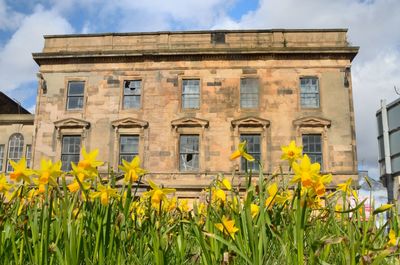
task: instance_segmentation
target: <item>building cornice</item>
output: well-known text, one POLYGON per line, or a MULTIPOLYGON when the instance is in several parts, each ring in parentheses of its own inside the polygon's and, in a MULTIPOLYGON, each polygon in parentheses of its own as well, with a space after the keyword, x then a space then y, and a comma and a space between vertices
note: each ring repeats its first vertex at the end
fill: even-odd
POLYGON ((194 51, 175 51, 171 52, 163 51, 148 51, 144 52, 134 51, 122 51, 114 52, 105 51, 101 53, 95 52, 37 53, 33 53, 33 58, 39 66, 43 65, 81 63, 105 63, 128 62, 138 62, 148 60, 158 61, 161 60, 247 60, 251 59, 256 60, 261 59, 265 60, 272 59, 280 60, 291 59, 308 59, 312 60, 329 59, 346 59, 352 61, 358 52, 358 47, 350 47, 352 48, 334 49, 309 48, 305 49, 293 48, 285 50, 285 49, 246 50, 220 50, 204 51, 200 50, 194 51))

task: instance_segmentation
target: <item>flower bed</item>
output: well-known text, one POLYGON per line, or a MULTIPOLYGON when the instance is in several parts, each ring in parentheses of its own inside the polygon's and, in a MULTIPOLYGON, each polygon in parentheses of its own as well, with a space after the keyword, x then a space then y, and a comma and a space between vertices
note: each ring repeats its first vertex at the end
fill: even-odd
MULTIPOLYGON (((301 156, 301 149, 292 142, 283 148, 282 159, 287 161, 293 170, 293 177, 276 174, 269 178, 246 171, 246 193, 239 193, 239 187, 231 185, 231 180, 220 175, 203 191, 205 200, 190 202, 174 197, 174 189, 166 189, 145 178, 146 171, 140 168, 140 161, 138 156, 131 161, 123 161, 124 185, 119 189, 115 188, 116 178, 112 173, 106 178, 100 178, 96 168, 104 163, 96 160, 97 150, 88 153, 82 149, 83 160, 76 164, 72 164, 72 172, 61 172, 61 162, 42 161, 40 170, 27 169, 25 159, 12 163, 14 170, 9 176, 0 175, 0 260, 5 264, 213 264, 399 264, 399 222, 393 205, 384 205, 373 212, 368 220, 365 215, 364 201, 359 201, 357 193, 351 186, 351 180, 339 185, 336 191, 327 194, 325 186, 331 181, 331 175, 320 175, 320 164, 311 163, 307 155, 301 156), (149 184, 150 190, 137 197, 138 182, 143 178, 149 184), (389 213, 390 217, 387 222, 378 227, 374 224, 381 212, 389 213), (73 181, 66 181, 66 173, 74 177, 73 181), (278 177, 289 181, 277 182, 278 177)), ((259 163, 247 153, 245 142, 231 156, 231 160, 242 157, 249 163, 259 163)))

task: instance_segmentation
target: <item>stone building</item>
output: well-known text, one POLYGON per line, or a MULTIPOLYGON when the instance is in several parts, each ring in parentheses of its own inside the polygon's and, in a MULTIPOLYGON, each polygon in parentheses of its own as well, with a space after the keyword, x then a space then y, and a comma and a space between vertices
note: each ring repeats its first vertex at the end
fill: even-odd
POLYGON ((28 166, 31 166, 32 144, 33 140, 34 120, 34 115, 31 114, 18 103, 13 100, 0 91, 0 172, 9 172, 13 170, 8 160, 20 161, 18 160, 22 157, 26 157, 28 166))
MULTIPOLYGON (((219 173, 240 174, 245 166, 239 161, 229 161, 228 157, 242 139, 248 140, 248 151, 260 160, 266 175, 274 171, 280 166, 281 146, 295 139, 313 159, 322 163, 323 171, 333 173, 335 183, 350 177, 357 178, 357 164, 351 77, 350 66, 359 49, 348 44, 345 28, 315 30, 256 30, 124 33, 46 36, 43 51, 32 56, 40 68, 40 86, 36 105, 34 162, 37 166, 42 157, 64 160, 64 168, 68 169, 69 162, 78 160, 80 146, 100 150, 100 159, 110 162, 107 166, 116 169, 122 158, 129 159, 138 153, 142 159, 142 166, 151 172, 148 176, 165 185, 195 191, 219 173)), ((249 165, 257 170, 257 165, 249 165)))

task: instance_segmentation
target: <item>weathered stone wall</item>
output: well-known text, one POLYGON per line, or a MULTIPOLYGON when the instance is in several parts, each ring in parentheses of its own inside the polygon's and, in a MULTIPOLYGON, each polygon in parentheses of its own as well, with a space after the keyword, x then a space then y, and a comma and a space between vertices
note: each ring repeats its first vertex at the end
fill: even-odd
POLYGON ((25 156, 26 152, 26 145, 33 145, 33 138, 34 126, 33 124, 34 120, 34 116, 30 114, 0 114, 0 145, 4 145, 4 154, 0 159, 2 159, 3 165, 0 169, 0 172, 5 172, 6 168, 9 145, 8 147, 10 137, 16 133, 21 133, 24 139, 23 156, 25 156))
MULTIPOLYGON (((40 70, 46 83, 47 91, 40 90, 37 104, 35 158, 36 165, 42 156, 60 160, 60 135, 77 131, 84 136, 84 145, 89 149, 99 148, 101 160, 109 161, 112 167, 117 167, 118 145, 118 133, 131 132, 140 135, 140 155, 143 161, 143 166, 151 172, 150 176, 167 185, 188 187, 205 184, 218 172, 229 174, 238 169, 239 161, 229 161, 228 157, 238 144, 240 132, 260 132, 262 136, 262 162, 266 173, 274 172, 280 164, 280 147, 294 140, 301 143, 301 133, 322 133, 323 139, 324 172, 333 172, 335 184, 350 176, 356 177, 357 165, 355 149, 354 122, 350 73, 351 57, 330 55, 308 58, 305 54, 275 58, 265 54, 251 54, 252 42, 254 47, 262 47, 264 38, 271 42, 266 46, 274 46, 279 36, 285 35, 286 46, 317 47, 347 47, 345 32, 316 32, 294 32, 290 33, 274 32, 245 34, 235 32, 225 37, 230 46, 247 47, 246 55, 229 56, 211 55, 197 57, 176 55, 132 58, 111 60, 79 61, 57 59, 53 62, 37 60, 42 64, 40 70), (200 135, 200 168, 198 173, 179 173, 178 144, 179 133, 192 133, 200 135), (300 104, 299 77, 318 76, 320 87, 320 109, 301 109, 300 104), (243 76, 259 78, 259 108, 250 110, 240 108, 240 80, 243 76), (196 110, 181 109, 181 97, 182 81, 186 78, 200 78, 200 108, 196 110), (141 109, 122 109, 123 80, 142 79, 141 109), (66 111, 66 87, 70 80, 85 80, 85 93, 84 108, 79 111, 66 111), (234 127, 231 122, 245 117, 254 117, 269 121, 265 127, 234 127), (142 127, 116 129, 111 123, 125 118, 131 118, 149 123, 142 127), (91 126, 79 125, 58 131, 54 123, 68 118, 73 118, 89 122, 91 126), (207 121, 207 125, 175 127, 172 122, 183 118, 195 118, 207 121)), ((54 52, 64 56, 63 51, 97 51, 112 49, 157 49, 163 42, 186 47, 186 43, 210 46, 210 33, 198 34, 164 34, 129 36, 47 37, 44 52, 54 52), (112 46, 107 46, 105 42, 113 42, 112 46)))

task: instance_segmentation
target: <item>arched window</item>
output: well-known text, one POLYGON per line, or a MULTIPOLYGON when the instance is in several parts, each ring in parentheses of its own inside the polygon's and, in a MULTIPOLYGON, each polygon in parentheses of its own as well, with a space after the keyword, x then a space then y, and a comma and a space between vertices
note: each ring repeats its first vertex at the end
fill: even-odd
POLYGON ((10 160, 17 162, 21 159, 23 153, 24 139, 22 135, 22 134, 17 133, 17 134, 12 134, 9 140, 8 149, 7 168, 7 172, 9 172, 13 171, 13 169, 10 163, 10 160))

